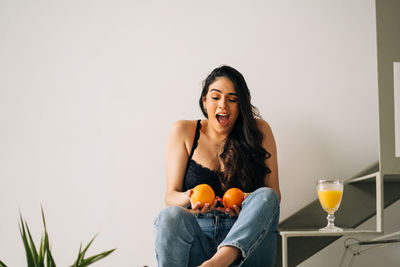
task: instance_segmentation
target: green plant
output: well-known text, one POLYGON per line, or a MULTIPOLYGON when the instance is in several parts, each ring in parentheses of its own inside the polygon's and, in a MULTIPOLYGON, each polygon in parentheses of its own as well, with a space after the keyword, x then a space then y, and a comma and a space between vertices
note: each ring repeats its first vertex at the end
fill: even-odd
MULTIPOLYGON (((37 250, 29 229, 27 222, 23 220, 21 213, 19 227, 20 231, 26 254, 27 264, 28 267, 56 267, 56 265, 50 249, 49 240, 43 208, 41 208, 44 228, 44 234, 41 238, 39 249, 37 250)), ((87 258, 85 258, 85 254, 97 235, 97 233, 90 241, 82 251, 82 243, 80 246, 77 259, 75 261, 70 267, 84 267, 89 265, 97 261, 106 257, 112 253, 116 249, 109 250, 87 258)), ((0 262, 0 267, 8 267, 1 260, 0 262)))

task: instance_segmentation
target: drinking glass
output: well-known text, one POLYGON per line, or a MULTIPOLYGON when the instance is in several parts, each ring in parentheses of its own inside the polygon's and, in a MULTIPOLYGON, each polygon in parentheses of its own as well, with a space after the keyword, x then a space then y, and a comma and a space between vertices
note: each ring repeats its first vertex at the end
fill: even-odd
POLYGON ((343 193, 343 183, 338 180, 317 180, 317 187, 318 197, 321 205, 324 210, 328 213, 327 220, 328 222, 326 227, 319 229, 319 231, 325 231, 336 232, 343 231, 343 229, 339 228, 334 225, 334 218, 335 220, 334 214, 338 209, 340 205, 343 193))

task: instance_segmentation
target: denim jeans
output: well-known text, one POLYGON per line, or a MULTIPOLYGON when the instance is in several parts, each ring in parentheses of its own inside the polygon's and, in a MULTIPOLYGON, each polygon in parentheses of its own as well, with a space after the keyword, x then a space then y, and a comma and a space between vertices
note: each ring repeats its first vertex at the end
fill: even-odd
POLYGON ((276 192, 270 188, 264 187, 258 189, 249 195, 242 204, 242 209, 238 217, 233 217, 218 211, 198 215, 194 215, 184 208, 175 206, 168 207, 160 212, 154 223, 156 255, 159 267, 190 267, 199 265, 213 256, 221 246, 232 246, 240 249, 241 255, 232 266, 252 267, 263 266, 274 266, 276 253, 277 226, 279 219, 279 201, 276 192))

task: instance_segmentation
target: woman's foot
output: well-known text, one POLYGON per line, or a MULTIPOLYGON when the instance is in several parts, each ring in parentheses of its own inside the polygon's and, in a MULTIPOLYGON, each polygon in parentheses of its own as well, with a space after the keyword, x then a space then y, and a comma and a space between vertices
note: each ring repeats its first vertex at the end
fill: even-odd
POLYGON ((212 261, 208 260, 204 262, 198 267, 217 267, 217 265, 215 265, 212 261))
POLYGON ((204 262, 198 267, 226 267, 230 265, 232 263, 239 257, 240 253, 239 249, 235 247, 229 246, 222 246, 216 253, 212 258, 204 262))

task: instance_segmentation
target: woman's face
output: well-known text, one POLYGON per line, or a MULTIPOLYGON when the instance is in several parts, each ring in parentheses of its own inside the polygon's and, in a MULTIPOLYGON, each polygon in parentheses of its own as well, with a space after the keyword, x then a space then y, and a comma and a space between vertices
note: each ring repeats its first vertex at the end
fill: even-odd
POLYGON ((229 133, 232 129, 239 114, 239 100, 236 91, 232 82, 228 78, 222 77, 218 77, 214 82, 210 84, 207 94, 203 100, 203 104, 207 111, 209 123, 212 125, 217 132, 225 133, 229 133))

